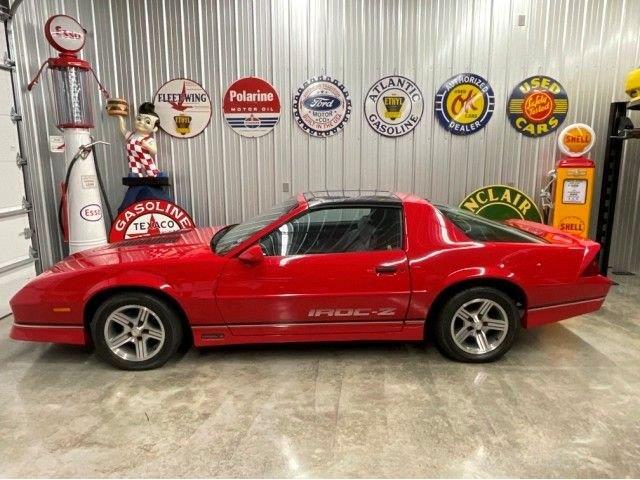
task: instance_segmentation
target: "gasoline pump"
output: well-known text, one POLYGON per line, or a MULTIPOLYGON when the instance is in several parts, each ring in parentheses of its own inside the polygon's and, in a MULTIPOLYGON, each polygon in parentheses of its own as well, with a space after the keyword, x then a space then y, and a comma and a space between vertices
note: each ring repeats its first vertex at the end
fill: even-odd
POLYGON ((103 216, 104 209, 101 196, 104 192, 95 160, 94 142, 90 134, 90 129, 94 127, 91 97, 88 92, 89 72, 93 75, 101 91, 108 100, 109 95, 96 76, 88 62, 78 57, 77 53, 83 48, 86 37, 86 30, 74 19, 65 15, 54 15, 47 20, 44 30, 46 38, 50 45, 60 53, 44 62, 35 77, 28 85, 28 91, 36 84, 46 66, 51 74, 54 95, 57 126, 64 133, 66 178, 62 188, 62 201, 59 213, 63 234, 68 242, 70 254, 108 243, 103 216))
POLYGON ((589 227, 595 171, 595 163, 585 156, 593 146, 595 139, 595 134, 592 128, 585 124, 577 123, 568 126, 561 131, 558 137, 558 147, 563 155, 557 163, 555 170, 547 174, 550 179, 549 185, 553 185, 551 212, 551 225, 570 234, 583 238, 587 238, 589 233, 589 227))

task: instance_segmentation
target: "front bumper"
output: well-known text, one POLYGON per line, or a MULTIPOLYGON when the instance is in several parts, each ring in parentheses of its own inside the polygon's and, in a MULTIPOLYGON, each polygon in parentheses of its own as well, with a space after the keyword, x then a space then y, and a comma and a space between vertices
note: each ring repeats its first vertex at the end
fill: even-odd
POLYGON ((10 332, 10 338, 16 340, 42 342, 57 343, 84 346, 88 344, 88 340, 85 329, 81 326, 42 325, 28 324, 22 324, 14 322, 10 332))

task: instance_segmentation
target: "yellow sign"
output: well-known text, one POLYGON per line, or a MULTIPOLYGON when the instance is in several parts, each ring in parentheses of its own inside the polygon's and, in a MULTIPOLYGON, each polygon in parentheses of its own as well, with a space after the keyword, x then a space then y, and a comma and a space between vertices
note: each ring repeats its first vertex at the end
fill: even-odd
POLYGON ((477 120, 485 109, 485 100, 482 91, 476 85, 468 84, 460 84, 453 90, 452 94, 447 97, 446 102, 446 110, 454 121, 463 124, 469 124, 477 120))

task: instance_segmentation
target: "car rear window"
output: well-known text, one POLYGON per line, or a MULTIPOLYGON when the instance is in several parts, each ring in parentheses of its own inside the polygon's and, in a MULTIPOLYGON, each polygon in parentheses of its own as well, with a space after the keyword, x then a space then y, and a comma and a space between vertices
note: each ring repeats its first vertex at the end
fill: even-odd
POLYGON ((495 221, 490 220, 460 209, 441 205, 436 205, 437 208, 468 237, 472 240, 482 242, 503 242, 526 243, 546 243, 545 241, 533 235, 495 221))

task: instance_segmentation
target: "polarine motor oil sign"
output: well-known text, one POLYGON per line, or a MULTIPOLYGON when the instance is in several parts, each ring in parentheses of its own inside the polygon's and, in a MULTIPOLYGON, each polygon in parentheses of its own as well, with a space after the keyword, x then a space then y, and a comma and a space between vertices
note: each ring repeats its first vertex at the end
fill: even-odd
POLYGON ((228 125, 237 133, 246 137, 259 137, 269 133, 279 121, 281 108, 278 94, 274 87, 265 80, 254 77, 246 77, 238 80, 229 86, 225 94, 223 102, 223 114, 228 125))

